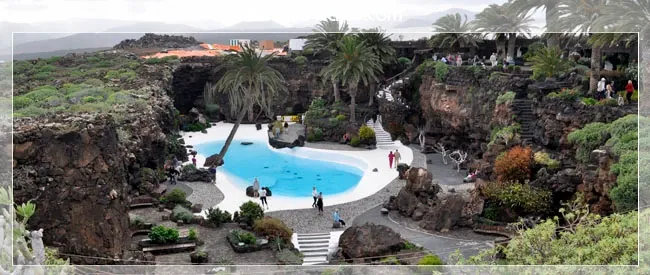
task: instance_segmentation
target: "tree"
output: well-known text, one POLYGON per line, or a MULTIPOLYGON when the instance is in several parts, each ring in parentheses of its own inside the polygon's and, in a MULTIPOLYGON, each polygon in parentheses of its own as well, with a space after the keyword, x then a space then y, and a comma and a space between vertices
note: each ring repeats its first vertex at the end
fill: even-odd
MULTIPOLYGON (((357 36, 377 57, 382 64, 382 65, 395 63, 395 49, 391 45, 389 36, 384 33, 380 28, 375 28, 367 30, 363 30, 363 32, 358 33, 357 36)), ((377 85, 377 81, 371 81, 369 87, 369 105, 370 107, 373 103, 374 98, 377 92, 376 89, 377 85)))
POLYGON ((356 118, 355 113, 357 88, 360 83, 367 85, 372 81, 377 81, 377 73, 383 71, 380 60, 365 43, 361 41, 355 36, 346 36, 338 43, 340 51, 334 57, 330 64, 323 70, 322 74, 324 78, 334 81, 341 81, 342 85, 347 85, 349 93, 351 97, 350 112, 350 121, 355 122, 356 118))
POLYGON ((532 11, 534 12, 542 8, 545 10, 545 15, 547 38, 547 47, 551 48, 554 47, 559 47, 559 30, 552 21, 552 17, 553 11, 557 6, 560 0, 512 0, 509 9, 516 14, 520 15, 524 15, 528 14, 532 11))
POLYGON ((286 87, 284 83, 284 79, 280 72, 272 68, 268 64, 269 60, 275 56, 275 53, 263 56, 252 48, 246 45, 244 45, 241 51, 229 63, 219 67, 218 70, 227 68, 226 72, 213 88, 206 91, 206 100, 213 101, 217 93, 227 93, 229 97, 230 106, 237 114, 237 119, 227 139, 216 160, 217 166, 222 161, 246 113, 250 113, 248 118, 252 120, 252 108, 256 103, 264 112, 270 113, 271 103, 272 99, 286 92, 286 87))
POLYGON ((538 79, 543 77, 550 78, 557 76, 561 72, 567 70, 570 66, 567 60, 561 58, 562 51, 556 47, 550 48, 547 47, 536 50, 530 60, 534 64, 532 65, 533 73, 533 78, 538 79))
POLYGON ((512 238, 505 249, 497 247, 480 252, 479 255, 465 259, 458 251, 452 256, 453 260, 459 264, 493 264, 524 265, 634 265, 638 263, 637 257, 638 239, 638 211, 633 211, 623 214, 615 214, 605 217, 589 213, 588 206, 582 203, 583 198, 579 196, 571 203, 565 203, 564 208, 560 209, 563 224, 557 216, 547 220, 530 228, 526 228, 522 223, 518 223, 516 236, 512 238), (505 256, 505 262, 497 262, 496 256, 501 251, 505 256))
POLYGON ((446 49, 456 49, 466 47, 477 47, 477 43, 481 39, 474 33, 470 33, 473 31, 472 24, 468 22, 467 15, 464 15, 464 21, 459 12, 454 14, 449 14, 438 19, 433 25, 433 31, 436 32, 428 41, 429 47, 438 47, 446 49))
MULTIPOLYGON (((308 36, 305 48, 314 50, 315 53, 325 53, 333 57, 338 51, 338 42, 342 40, 350 31, 347 22, 340 23, 335 17, 330 17, 316 25, 312 31, 315 33, 308 36)), ((340 101, 340 95, 338 87, 339 81, 332 81, 333 89, 333 93, 336 101, 340 101)))
POLYGON ((507 54, 514 58, 516 55, 516 39, 517 35, 529 36, 531 31, 533 19, 530 19, 532 15, 518 14, 509 8, 509 4, 506 3, 502 5, 492 4, 476 15, 475 26, 476 30, 480 32, 495 33, 507 33, 508 39, 508 45, 507 54))

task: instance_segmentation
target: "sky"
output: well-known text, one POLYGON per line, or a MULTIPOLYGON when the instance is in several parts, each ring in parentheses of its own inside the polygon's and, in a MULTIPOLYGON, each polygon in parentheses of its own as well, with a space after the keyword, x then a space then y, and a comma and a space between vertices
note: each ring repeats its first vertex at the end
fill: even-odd
POLYGON ((155 21, 184 24, 208 21, 217 22, 224 26, 230 26, 242 21, 262 21, 271 20, 289 27, 299 27, 312 26, 313 22, 332 16, 360 25, 371 19, 386 21, 389 26, 392 20, 396 23, 404 17, 425 15, 437 11, 443 11, 450 8, 462 8, 478 13, 489 4, 506 2, 507 0, 396 0, 339 0, 317 1, 285 0, 274 1, 262 0, 246 0, 244 6, 242 1, 196 0, 34 0, 0 0, 0 20, 18 23, 33 23, 53 21, 63 21, 78 18, 96 18, 122 20, 155 21))

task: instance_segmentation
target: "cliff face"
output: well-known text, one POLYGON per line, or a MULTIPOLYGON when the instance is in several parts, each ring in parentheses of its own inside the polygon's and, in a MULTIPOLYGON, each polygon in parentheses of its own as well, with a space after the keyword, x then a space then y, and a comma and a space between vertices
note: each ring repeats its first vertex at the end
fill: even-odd
MULTIPOLYGON (((129 189, 125 150, 120 144, 116 125, 110 116, 103 115, 95 116, 60 116, 41 121, 37 124, 29 120, 17 120, 14 129, 14 196, 17 203, 33 200, 37 206, 37 211, 28 223, 31 228, 42 228, 49 233, 44 235, 43 239, 46 244, 60 247, 62 253, 103 257, 121 257, 123 250, 130 240, 128 229, 128 193, 129 189), (110 194, 114 190, 117 194, 112 200, 110 194)), ((80 264, 95 264, 100 262, 83 258, 72 260, 80 264)))

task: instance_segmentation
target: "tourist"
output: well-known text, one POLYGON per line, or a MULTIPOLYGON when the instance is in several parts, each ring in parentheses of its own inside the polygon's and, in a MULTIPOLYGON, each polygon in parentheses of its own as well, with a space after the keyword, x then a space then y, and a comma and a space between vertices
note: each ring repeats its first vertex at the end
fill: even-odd
POLYGON ((388 156, 389 162, 389 168, 393 169, 392 168, 393 160, 395 156, 393 152, 391 151, 390 151, 388 156))
POLYGON ((259 194, 260 200, 262 204, 262 208, 264 208, 265 205, 267 210, 269 209, 266 197, 267 194, 266 189, 262 188, 259 192, 259 194))
POLYGON ((322 192, 320 192, 317 200, 318 213, 319 211, 318 215, 322 215, 323 213, 323 199, 322 192))
POLYGON ((460 67, 461 65, 462 67, 462 58, 460 54, 459 54, 456 59, 456 66, 460 67))
POLYGON ((259 193, 260 184, 256 176, 254 179, 253 185, 253 189, 254 195, 252 196, 256 197, 260 194, 259 193))
POLYGON ((168 171, 169 180, 171 185, 175 185, 177 182, 177 177, 180 173, 178 170, 178 168, 172 167, 170 167, 168 171))
POLYGON ((492 55, 490 57, 491 66, 494 67, 497 65, 497 57, 495 53, 492 53, 492 55))
POLYGON ((611 99, 612 97, 615 93, 613 89, 611 84, 610 84, 606 86, 606 97, 607 99, 611 99))
POLYGON ((176 156, 174 156, 172 160, 172 165, 175 169, 175 167, 180 166, 180 164, 176 156))
POLYGON ((606 83, 606 79, 605 78, 601 78, 597 85, 597 90, 596 99, 599 100, 605 98, 606 83))
POLYGON ((212 183, 216 183, 216 165, 212 164, 209 170, 211 174, 212 177, 211 182, 212 183))
POLYGON ((441 60, 441 62, 446 64, 447 62, 447 61, 446 57, 443 56, 441 60))
POLYGON ((338 222, 343 226, 345 227, 346 224, 345 224, 344 220, 341 219, 339 214, 338 211, 340 210, 336 209, 333 214, 333 216, 334 222, 338 222))
POLYGON ((434 62, 437 61, 438 57, 437 54, 434 54, 433 56, 433 60, 434 62))
POLYGON ((397 149, 396 148, 394 155, 394 157, 396 169, 399 164, 400 159, 401 161, 401 155, 397 149))
POLYGON ((631 98, 634 92, 634 86, 632 80, 628 80, 628 82, 625 88, 626 92, 626 98, 629 105, 631 102, 631 98))
POLYGON ((195 156, 192 157, 192 162, 195 167, 196 167, 196 161, 197 161, 195 156))
POLYGON ((314 185, 312 192, 312 194, 314 201, 312 205, 313 208, 316 208, 318 199, 318 193, 316 188, 314 185))
POLYGON ((288 128, 289 126, 288 122, 285 121, 284 126, 284 128, 288 128))

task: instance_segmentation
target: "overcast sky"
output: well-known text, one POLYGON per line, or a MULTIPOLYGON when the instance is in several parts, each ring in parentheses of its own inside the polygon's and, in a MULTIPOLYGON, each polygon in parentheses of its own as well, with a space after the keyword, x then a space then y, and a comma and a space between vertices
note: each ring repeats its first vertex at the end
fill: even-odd
POLYGON ((76 18, 95 18, 125 20, 154 21, 169 23, 186 23, 204 21, 215 21, 225 26, 230 26, 242 21, 259 21, 272 20, 286 26, 303 27, 332 15, 351 22, 351 23, 369 18, 384 18, 388 20, 398 20, 403 17, 423 15, 452 8, 463 8, 478 13, 489 4, 506 2, 506 0, 379 0, 335 0, 319 1, 285 0, 272 1, 266 0, 225 1, 221 0, 55 0, 0 0, 0 20, 19 23, 34 23, 50 21, 63 21, 76 18))

